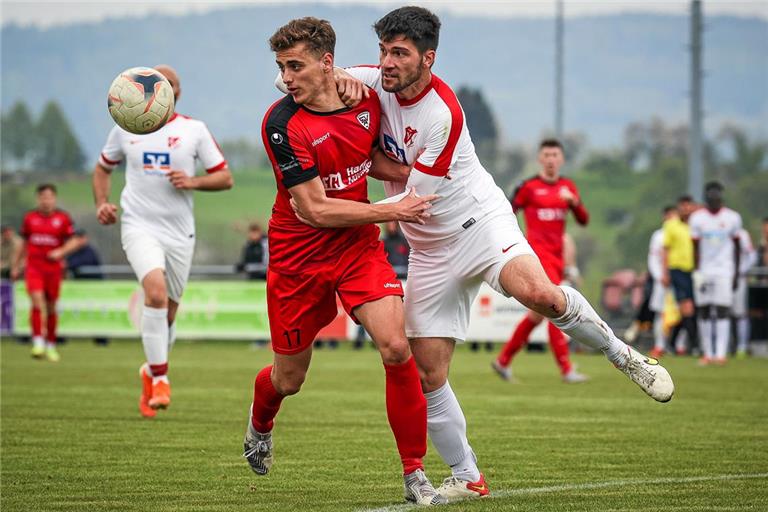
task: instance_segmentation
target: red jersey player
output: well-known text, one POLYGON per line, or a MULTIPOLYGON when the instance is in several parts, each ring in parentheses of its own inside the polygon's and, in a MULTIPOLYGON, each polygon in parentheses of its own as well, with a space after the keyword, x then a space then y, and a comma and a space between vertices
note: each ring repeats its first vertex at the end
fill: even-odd
POLYGON ((265 115, 262 128, 263 141, 277 179, 277 193, 269 228, 269 267, 267 277, 267 299, 274 363, 262 369, 255 379, 253 403, 244 442, 245 456, 254 472, 264 476, 272 465, 272 427, 283 398, 299 392, 309 366, 313 341, 319 330, 337 317, 336 294, 347 312, 367 329, 379 349, 385 369, 387 414, 403 466, 406 499, 425 505, 444 503, 424 475, 422 459, 426 451, 426 401, 421 389, 418 371, 405 336, 401 285, 388 261, 375 223, 393 220, 423 223, 433 195, 417 198, 412 194, 396 203, 369 205, 366 178, 373 164, 371 155, 378 138, 381 110, 376 94, 353 108, 345 107, 338 95, 333 75, 335 34, 329 22, 309 17, 290 21, 271 37, 270 44, 289 94, 274 104, 265 115))
POLYGON ((42 184, 37 187, 37 208, 27 213, 23 220, 21 231, 24 241, 23 246, 14 263, 11 276, 15 280, 20 274, 21 262, 26 257, 25 274, 26 286, 32 305, 30 316, 32 336, 32 357, 46 356, 50 361, 59 361, 59 355, 56 349, 56 332, 57 322, 56 303, 59 295, 63 269, 62 259, 82 246, 82 240, 78 237, 73 237, 74 231, 72 220, 66 212, 56 208, 57 190, 53 184, 42 184), (46 312, 46 343, 43 338, 42 321, 43 308, 46 312))
MULTIPOLYGON (((526 226, 526 238, 539 258, 546 273, 552 283, 558 285, 563 281, 565 269, 563 243, 567 213, 571 210, 579 224, 584 225, 588 223, 589 216, 579 197, 578 189, 572 181, 559 175, 564 158, 561 142, 554 139, 546 139, 540 144, 538 157, 541 169, 537 176, 527 180, 517 187, 511 200, 514 211, 523 210, 526 226)), ((499 375, 506 380, 511 380, 512 374, 509 366, 514 355, 527 343, 531 332, 543 319, 543 315, 530 311, 520 323, 492 366, 499 375)), ((550 347, 560 369, 563 381, 569 383, 577 383, 587 380, 586 376, 576 372, 569 358, 568 338, 550 322, 548 328, 550 347)))

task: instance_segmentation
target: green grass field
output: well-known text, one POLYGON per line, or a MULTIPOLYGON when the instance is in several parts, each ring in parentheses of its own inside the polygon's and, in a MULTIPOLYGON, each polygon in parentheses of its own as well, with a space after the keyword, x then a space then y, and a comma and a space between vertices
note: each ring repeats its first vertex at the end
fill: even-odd
MULTIPOLYGON (((376 351, 317 350, 307 383, 300 394, 285 401, 275 427, 275 464, 269 477, 255 477, 240 454, 255 372, 271 359, 269 350, 255 350, 243 342, 178 343, 171 357, 172 407, 152 421, 140 418, 136 409, 139 387, 137 370, 142 358, 140 343, 124 341, 100 349, 89 342, 71 342, 62 347, 60 364, 31 360, 27 346, 4 340, 2 344, 2 511, 286 511, 403 510, 398 458, 384 412, 383 373, 376 351)), ((515 365, 521 384, 505 384, 489 371, 490 353, 473 353, 462 347, 456 353, 451 380, 466 413, 471 440, 495 497, 451 506, 447 510, 538 511, 768 511, 768 360, 733 361, 726 368, 699 368, 691 357, 666 360, 678 386, 675 398, 668 404, 656 404, 597 355, 575 355, 579 368, 594 377, 587 385, 561 385, 549 354, 523 354, 515 365)), ((436 486, 448 473, 431 446, 426 460, 427 470, 436 486)))

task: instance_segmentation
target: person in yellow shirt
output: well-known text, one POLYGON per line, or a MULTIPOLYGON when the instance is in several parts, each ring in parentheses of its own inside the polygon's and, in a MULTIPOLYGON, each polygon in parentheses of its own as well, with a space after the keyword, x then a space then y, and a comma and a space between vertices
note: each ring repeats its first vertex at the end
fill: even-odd
POLYGON ((677 216, 673 216, 664 222, 662 228, 663 232, 662 283, 665 287, 671 285, 681 316, 681 327, 688 333, 689 347, 698 346, 698 332, 695 317, 695 308, 693 298, 693 291, 692 272, 694 268, 694 249, 689 227, 687 223, 689 217, 697 207, 691 196, 686 195, 679 198, 677 202, 677 216))

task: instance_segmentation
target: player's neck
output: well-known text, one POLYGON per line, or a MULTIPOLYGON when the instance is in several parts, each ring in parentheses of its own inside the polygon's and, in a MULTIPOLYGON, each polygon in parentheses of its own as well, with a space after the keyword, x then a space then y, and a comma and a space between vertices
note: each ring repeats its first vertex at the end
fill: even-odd
POLYGON ((399 99, 404 100, 412 100, 421 94, 432 82, 432 75, 430 70, 424 72, 420 78, 410 85, 402 90, 396 93, 399 99))
POLYGON ((331 88, 327 88, 321 91, 314 97, 303 104, 304 107, 312 111, 321 112, 332 112, 344 108, 345 104, 341 100, 335 87, 331 88))
POLYGON ((544 173, 545 172, 540 172, 539 174, 539 178, 543 181, 549 184, 553 184, 557 182, 560 178, 559 174, 555 174, 554 176, 550 176, 544 173))

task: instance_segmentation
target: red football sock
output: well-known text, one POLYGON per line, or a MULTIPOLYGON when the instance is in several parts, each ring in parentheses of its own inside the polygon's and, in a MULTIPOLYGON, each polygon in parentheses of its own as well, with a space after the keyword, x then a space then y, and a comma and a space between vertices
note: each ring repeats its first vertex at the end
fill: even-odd
POLYGON ((159 377, 167 375, 168 369, 168 363, 167 363, 153 365, 149 363, 150 372, 153 377, 159 377))
POLYGON ((255 430, 260 433, 266 433, 271 432, 273 425, 273 421, 278 412, 284 396, 277 392, 272 383, 271 378, 272 364, 261 370, 255 378, 254 387, 254 395, 252 409, 252 424, 255 430))
POLYGON ((531 321, 527 315, 523 319, 517 326, 511 338, 504 346, 497 359, 498 363, 505 367, 509 365, 514 356, 527 342, 532 331, 538 324, 531 321))
POLYGON ((30 320, 32 332, 32 335, 36 337, 42 336, 42 322, 41 309, 33 307, 30 313, 30 320))
POLYGON ((424 468, 422 460, 426 453, 427 447, 427 402, 422 391, 417 366, 412 355, 406 363, 389 365, 384 364, 386 376, 386 406, 389 423, 394 435, 403 466, 404 474, 408 474, 416 470, 424 468))
POLYGON ((55 343, 56 339, 57 323, 58 316, 55 312, 53 313, 48 313, 46 325, 47 325, 47 334, 46 338, 49 343, 55 343))
POLYGON ((569 358, 569 351, 568 338, 555 326, 551 323, 548 323, 549 344, 553 355, 560 369, 562 376, 570 372, 572 365, 569 358))

